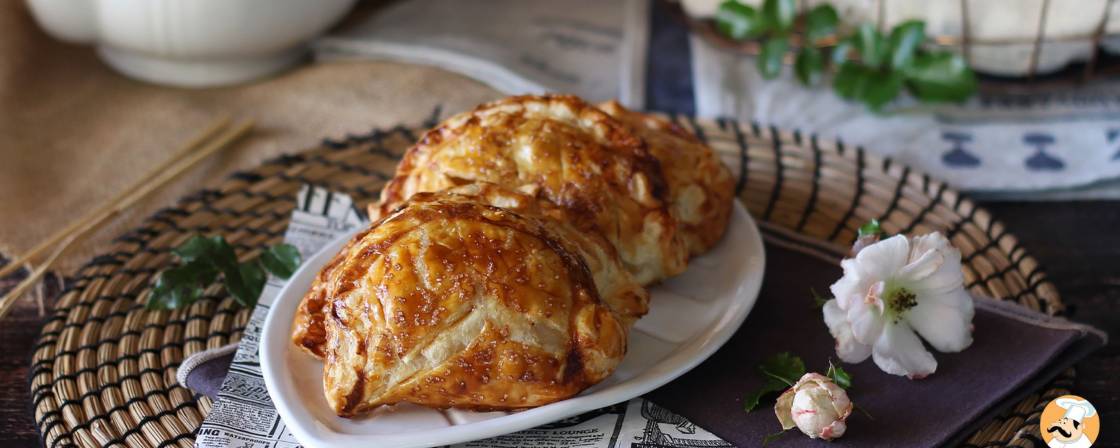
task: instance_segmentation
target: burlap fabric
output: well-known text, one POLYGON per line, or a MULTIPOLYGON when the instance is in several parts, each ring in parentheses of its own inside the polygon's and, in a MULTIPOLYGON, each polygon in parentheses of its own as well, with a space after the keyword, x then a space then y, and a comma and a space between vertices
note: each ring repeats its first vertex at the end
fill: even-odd
POLYGON ((136 226, 140 219, 190 193, 225 177, 230 172, 258 165, 261 160, 315 145, 321 138, 362 132, 378 127, 421 122, 440 106, 445 113, 463 110, 501 95, 492 89, 470 79, 433 68, 380 62, 346 62, 305 65, 274 77, 235 87, 193 90, 155 86, 126 78, 102 64, 91 47, 67 44, 52 39, 37 27, 21 0, 0 1, 0 218, 0 251, 6 256, 21 253, 122 190, 166 159, 169 153, 224 112, 256 119, 257 125, 249 138, 202 163, 75 245, 56 265, 63 274, 81 263, 123 231, 136 226))

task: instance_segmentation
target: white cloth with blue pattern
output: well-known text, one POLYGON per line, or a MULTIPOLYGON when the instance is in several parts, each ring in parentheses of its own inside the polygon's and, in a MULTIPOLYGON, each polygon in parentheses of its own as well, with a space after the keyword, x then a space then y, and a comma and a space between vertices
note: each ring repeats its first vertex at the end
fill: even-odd
POLYGON ((962 106, 927 107, 907 99, 891 104, 885 114, 875 115, 859 104, 849 103, 836 96, 828 85, 807 89, 794 80, 788 66, 783 78, 765 82, 756 71, 754 59, 715 48, 695 36, 691 43, 697 115, 731 117, 836 138, 908 165, 946 181, 957 188, 989 196, 1029 199, 1054 199, 1074 197, 1120 197, 1120 127, 1120 82, 1102 83, 1060 90, 1023 87, 1031 93, 1008 95, 981 95, 962 106))

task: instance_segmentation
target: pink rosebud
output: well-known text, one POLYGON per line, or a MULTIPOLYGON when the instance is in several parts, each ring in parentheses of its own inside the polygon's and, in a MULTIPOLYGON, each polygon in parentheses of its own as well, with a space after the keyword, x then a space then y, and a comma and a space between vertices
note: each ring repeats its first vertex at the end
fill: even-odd
POLYGON ((800 431, 812 438, 831 440, 842 436, 846 430, 846 420, 851 413, 853 406, 845 391, 827 377, 816 373, 807 373, 793 386, 784 392, 776 401, 775 412, 785 431, 796 426, 800 431))

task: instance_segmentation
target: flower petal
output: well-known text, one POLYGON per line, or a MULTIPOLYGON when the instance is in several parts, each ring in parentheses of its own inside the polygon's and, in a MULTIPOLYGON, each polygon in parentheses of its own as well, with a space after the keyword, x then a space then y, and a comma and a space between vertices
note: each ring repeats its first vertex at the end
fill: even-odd
POLYGON ((868 345, 876 343, 883 331, 884 324, 885 320, 882 315, 882 311, 881 300, 876 299, 873 303, 866 300, 857 300, 852 302, 846 312, 847 321, 851 327, 851 331, 856 341, 868 345))
POLYGON ((836 420, 822 430, 818 437, 824 440, 833 440, 842 436, 846 431, 846 424, 844 420, 836 420))
POLYGON ((872 279, 877 282, 892 277, 900 269, 907 264, 910 252, 909 243, 906 237, 902 235, 897 235, 867 247, 860 251, 855 260, 858 267, 861 278, 872 279))
MULTIPOLYGON (((947 280, 943 283, 939 283, 932 278, 943 275, 940 272, 923 281, 908 285, 918 298, 918 303, 930 302, 954 308, 971 317, 973 305, 972 298, 964 288, 963 283, 963 276, 957 274, 957 281, 954 286, 951 280, 947 280)), ((943 276, 951 279, 950 275, 943 276)))
POLYGON ((846 363, 858 363, 867 359, 871 354, 871 346, 855 340, 848 322, 846 313, 840 308, 835 298, 826 302, 823 309, 824 320, 836 342, 837 356, 846 363))
POLYGON ((913 379, 924 377, 936 371, 937 363, 930 352, 926 350, 921 341, 907 323, 903 322, 886 326, 879 340, 873 346, 873 358, 877 366, 886 373, 897 375, 903 375, 913 379))
POLYGON ((972 344, 972 334, 971 324, 974 314, 974 309, 971 297, 960 287, 956 292, 944 297, 921 296, 917 305, 906 314, 906 319, 910 326, 915 330, 938 351, 945 352, 959 352, 972 344))
POLYGON ((834 298, 838 299, 841 308, 846 308, 852 300, 857 300, 865 292, 867 287, 862 285, 861 278, 857 269, 855 260, 849 259, 841 260, 841 265, 844 271, 843 276, 829 287, 834 298))
POLYGON ((944 263, 944 256, 938 251, 929 251, 920 255, 917 259, 913 259, 896 274, 896 279, 905 284, 910 284, 922 281, 937 272, 944 263))
POLYGON ((911 259, 917 258, 922 254, 931 251, 940 251, 952 247, 949 241, 939 231, 911 238, 910 242, 911 250, 911 259))
POLYGON ((914 243, 919 246, 938 246, 936 250, 942 257, 943 261, 936 271, 920 280, 920 289, 928 293, 941 294, 947 293, 960 288, 964 280, 961 265, 961 258, 959 250, 949 245, 947 240, 936 233, 920 237, 921 241, 914 243), (936 245, 927 241, 940 238, 941 243, 936 245))
POLYGON ((816 383, 800 384, 796 387, 797 391, 792 401, 791 412, 792 418, 799 430, 812 438, 820 437, 821 431, 833 422, 839 420, 839 416, 831 402, 831 398, 827 390, 816 383))
POLYGON ((781 424, 783 430, 788 430, 796 426, 795 422, 792 415, 792 404, 794 399, 796 387, 790 387, 777 398, 774 409, 776 416, 781 424))
POLYGON ((844 420, 850 415, 853 405, 845 390, 827 377, 820 376, 820 378, 815 380, 820 386, 828 392, 830 399, 830 403, 839 419, 844 420))

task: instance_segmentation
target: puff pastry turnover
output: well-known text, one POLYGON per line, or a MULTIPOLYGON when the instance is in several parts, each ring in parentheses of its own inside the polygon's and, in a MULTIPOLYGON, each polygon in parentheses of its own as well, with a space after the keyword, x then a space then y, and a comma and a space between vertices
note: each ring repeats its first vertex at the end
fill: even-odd
POLYGON ((492 185, 470 185, 443 192, 419 193, 356 237, 324 268, 300 310, 302 323, 297 321, 296 343, 325 357, 324 385, 327 402, 340 416, 350 416, 382 405, 407 402, 433 407, 453 407, 489 410, 535 407, 568 397, 607 377, 624 357, 629 326, 646 311, 648 293, 628 274, 608 240, 551 218, 547 204, 542 208, 535 199, 492 185), (320 334, 306 331, 318 319, 320 334))
POLYGON ((661 117, 628 110, 614 100, 600 105, 601 109, 629 126, 644 139, 651 154, 659 160, 670 191, 671 209, 679 224, 681 236, 692 256, 701 254, 712 248, 721 238, 728 224, 734 195, 734 181, 728 169, 719 159, 713 150, 688 131, 661 117))
POLYGON ((578 223, 586 230, 600 232, 615 246, 627 268, 639 282, 646 284, 683 272, 689 252, 678 234, 676 221, 668 207, 668 191, 658 160, 651 155, 637 132, 597 108, 574 96, 515 96, 483 105, 472 111, 451 117, 429 132, 405 154, 394 179, 384 187, 379 215, 387 213, 413 194, 481 181, 497 183, 509 188, 548 199, 563 208, 567 221, 578 223))

